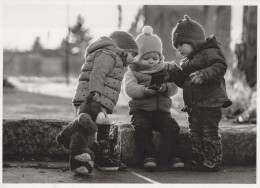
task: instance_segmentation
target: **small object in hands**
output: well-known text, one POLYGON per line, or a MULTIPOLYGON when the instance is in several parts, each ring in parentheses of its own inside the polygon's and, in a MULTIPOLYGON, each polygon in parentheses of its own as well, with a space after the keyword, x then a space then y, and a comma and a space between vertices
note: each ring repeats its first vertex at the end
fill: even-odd
POLYGON ((162 74, 156 74, 152 75, 151 82, 151 84, 149 85, 153 86, 154 85, 159 86, 163 84, 165 75, 164 73, 162 74))
POLYGON ((159 88, 159 92, 164 93, 167 91, 167 86, 164 82, 159 88))
POLYGON ((157 91, 161 88, 160 87, 156 85, 151 85, 153 86, 149 86, 148 89, 151 89, 157 91))

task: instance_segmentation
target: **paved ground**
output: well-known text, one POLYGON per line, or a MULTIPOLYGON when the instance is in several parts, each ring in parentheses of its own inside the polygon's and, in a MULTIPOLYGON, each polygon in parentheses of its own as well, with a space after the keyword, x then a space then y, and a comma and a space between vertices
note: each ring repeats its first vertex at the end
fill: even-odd
POLYGON ((256 184, 256 170, 255 166, 224 166, 220 172, 207 173, 203 172, 176 171, 158 172, 147 172, 140 168, 129 168, 125 171, 117 172, 101 172, 95 169, 92 176, 77 176, 72 172, 67 170, 67 162, 3 162, 3 175, 2 179, 3 183, 142 183, 146 184, 149 183, 161 183, 184 184, 252 184, 256 184))

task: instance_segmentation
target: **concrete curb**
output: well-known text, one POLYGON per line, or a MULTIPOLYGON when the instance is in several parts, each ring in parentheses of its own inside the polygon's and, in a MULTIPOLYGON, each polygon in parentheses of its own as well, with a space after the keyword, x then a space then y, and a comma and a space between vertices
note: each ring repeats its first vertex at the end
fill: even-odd
POLYGON ((63 147, 62 147, 57 144, 55 139, 57 134, 62 130, 63 126, 65 126, 70 122, 63 121, 43 119, 31 119, 13 120, 3 120, 3 161, 12 160, 48 160, 67 160, 68 158, 69 151, 63 147))
MULTIPOLYGON (((256 164, 256 125, 231 125, 225 124, 220 126, 220 133, 222 137, 223 161, 223 165, 243 165, 256 164)), ((136 154, 136 146, 134 138, 134 130, 132 125, 123 123, 114 123, 112 129, 111 136, 114 140, 115 150, 117 154, 123 162, 131 166, 135 166, 136 164, 140 163, 140 160, 136 154)), ((182 157, 184 161, 186 161, 191 158, 191 151, 189 142, 190 138, 187 126, 181 126, 180 137, 182 157)), ((153 132, 153 139, 157 154, 160 146, 160 134, 157 132, 153 132)))
MULTIPOLYGON (((24 119, 20 120, 3 120, 3 161, 14 160, 41 160, 45 161, 52 160, 68 160, 68 155, 69 151, 63 147, 57 145, 55 138, 59 131, 69 123, 66 121, 53 120, 43 119, 24 119)), ((220 129, 220 134, 222 135, 223 153, 223 165, 239 165, 256 164, 256 125, 222 125, 220 129)), ((133 132, 133 128, 131 124, 118 122, 112 125, 111 134, 116 153, 124 163, 130 166, 135 166, 139 161, 136 155, 136 150, 133 132)), ((186 160, 190 158, 189 139, 188 128, 184 126, 181 126, 181 142, 183 157, 186 160)), ((154 132, 154 142, 158 151, 160 143, 160 135, 158 132, 154 132)))

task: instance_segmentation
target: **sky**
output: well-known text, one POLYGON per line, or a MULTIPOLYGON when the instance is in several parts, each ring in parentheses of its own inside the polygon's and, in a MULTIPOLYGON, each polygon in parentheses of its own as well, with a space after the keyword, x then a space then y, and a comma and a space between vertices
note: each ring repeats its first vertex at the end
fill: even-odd
MULTIPOLYGON (((74 4, 70 5, 62 4, 32 4, 28 3, 26 4, 8 4, 3 6, 3 46, 4 48, 25 50, 30 49, 34 40, 38 35, 41 39, 42 45, 46 48, 56 48, 67 33, 67 25, 71 26, 75 24, 79 13, 85 20, 84 27, 90 29, 90 34, 96 39, 104 35, 108 35, 118 29, 118 12, 117 5, 105 4, 98 5, 86 4, 74 4)), ((127 31, 130 27, 138 10, 142 6, 138 5, 122 5, 122 25, 120 29, 127 31)))
MULTIPOLYGON (((77 17, 80 13, 85 20, 84 27, 89 28, 94 40, 104 35, 108 35, 118 29, 118 10, 116 4, 70 4, 62 3, 64 4, 38 3, 26 3, 16 4, 3 4, 3 47, 8 49, 29 50, 31 47, 36 37, 39 36, 42 44, 45 48, 53 49, 58 47, 62 39, 66 36, 68 25, 73 26, 76 22, 77 17)), ((242 22, 242 6, 232 6, 232 26, 231 35, 232 39, 231 44, 231 48, 241 40, 242 22)), ((124 4, 122 7, 122 25, 121 30, 127 31, 130 27, 138 10, 143 5, 133 4, 134 5, 124 4)))

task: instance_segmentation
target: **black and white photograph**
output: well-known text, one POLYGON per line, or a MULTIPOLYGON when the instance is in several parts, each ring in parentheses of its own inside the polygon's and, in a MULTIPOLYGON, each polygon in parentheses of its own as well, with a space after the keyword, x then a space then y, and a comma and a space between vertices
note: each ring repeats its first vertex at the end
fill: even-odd
POLYGON ((1 187, 34 186, 85 186, 92 185, 107 186, 120 185, 127 186, 159 184, 170 186, 187 186, 198 187, 210 185, 228 187, 256 187, 258 181, 257 170, 257 113, 257 86, 258 2, 254 0, 212 1, 149 0, 132 1, 120 0, 114 1, 74 0, 34 1, 4 0, 1 4, 1 9, 2 79, 2 135, 2 178, 1 187))

